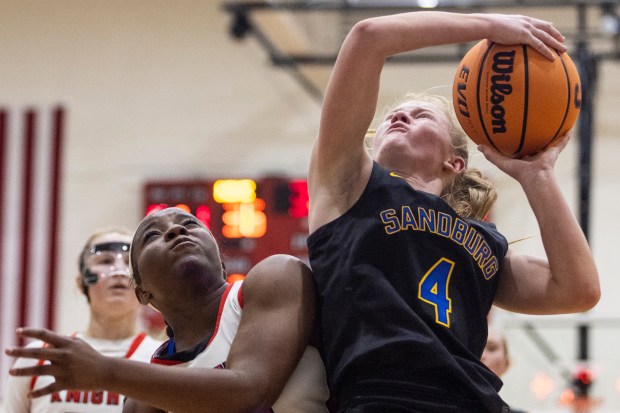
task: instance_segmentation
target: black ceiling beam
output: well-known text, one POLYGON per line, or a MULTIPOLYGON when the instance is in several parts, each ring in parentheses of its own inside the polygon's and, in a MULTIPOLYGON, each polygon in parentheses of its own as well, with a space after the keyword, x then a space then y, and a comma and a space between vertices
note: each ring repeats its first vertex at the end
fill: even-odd
MULTIPOLYGON (((252 23, 251 14, 256 11, 278 11, 305 12, 325 11, 332 12, 374 11, 382 14, 431 9, 413 5, 418 1, 362 2, 348 0, 336 1, 300 1, 280 2, 246 1, 233 0, 223 3, 223 8, 234 16, 231 31, 234 37, 241 39, 252 32, 268 53, 273 65, 294 68, 300 65, 334 65, 336 54, 319 54, 315 53, 293 54, 278 49, 274 43, 263 34, 259 27, 252 23)), ((468 1, 438 0, 438 6, 432 10, 456 10, 473 12, 488 8, 508 8, 515 9, 527 7, 547 8, 574 7, 578 13, 577 31, 564 33, 568 40, 577 43, 585 41, 603 40, 607 35, 599 31, 588 30, 585 20, 585 11, 592 7, 605 11, 614 13, 619 0, 472 0, 468 1)), ((414 64, 459 62, 470 47, 466 45, 462 45, 452 53, 437 53, 421 51, 393 56, 388 59, 389 63, 407 63, 414 64)), ((616 34, 610 51, 598 53, 597 58, 603 60, 620 60, 620 34, 616 34)))
MULTIPOLYGON (((418 6, 416 0, 406 1, 382 1, 361 3, 357 1, 300 1, 278 2, 252 1, 233 1, 224 2, 223 8, 229 12, 242 11, 265 10, 276 10, 301 12, 324 11, 380 11, 388 13, 392 11, 400 12, 405 11, 427 10, 431 8, 418 6)), ((571 6, 604 6, 617 4, 619 0, 487 0, 453 1, 438 0, 438 6, 431 9, 468 9, 472 10, 484 8, 522 8, 526 7, 547 8, 553 8, 571 6)))

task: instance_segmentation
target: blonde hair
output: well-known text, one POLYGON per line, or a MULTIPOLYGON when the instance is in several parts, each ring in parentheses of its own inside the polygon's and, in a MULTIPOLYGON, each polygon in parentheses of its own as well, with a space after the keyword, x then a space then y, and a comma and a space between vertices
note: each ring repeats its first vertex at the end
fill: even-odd
POLYGON ((433 105, 442 111, 446 116, 449 122, 449 133, 452 148, 456 156, 461 157, 465 163, 465 169, 463 173, 459 174, 447 185, 442 190, 441 196, 460 216, 481 220, 488 215, 497 198, 497 190, 493 182, 482 174, 480 170, 467 167, 469 159, 469 151, 468 147, 469 139, 457 120, 451 101, 442 96, 423 93, 409 93, 398 103, 391 107, 396 107, 408 102, 425 102, 433 105))

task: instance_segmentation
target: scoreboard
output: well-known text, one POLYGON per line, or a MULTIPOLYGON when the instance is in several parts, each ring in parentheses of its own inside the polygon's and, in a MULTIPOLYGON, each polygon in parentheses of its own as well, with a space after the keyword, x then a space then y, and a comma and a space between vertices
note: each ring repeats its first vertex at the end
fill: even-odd
POLYGON ((274 176, 257 179, 229 179, 173 181, 149 181, 143 185, 144 215, 149 214, 167 207, 177 206, 193 214, 209 228, 218 242, 229 279, 233 280, 243 277, 256 263, 270 255, 281 253, 289 254, 308 262, 308 255, 306 241, 308 230, 308 200, 307 181, 303 179, 292 179, 274 176))

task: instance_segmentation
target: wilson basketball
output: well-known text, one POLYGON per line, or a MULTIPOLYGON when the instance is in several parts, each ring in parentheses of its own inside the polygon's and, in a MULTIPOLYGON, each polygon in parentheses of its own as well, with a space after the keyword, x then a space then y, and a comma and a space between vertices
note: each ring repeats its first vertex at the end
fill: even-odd
POLYGON ((581 107, 581 86, 578 72, 568 53, 558 54, 553 62, 527 45, 500 45, 483 40, 470 49, 459 64, 453 83, 453 104, 458 119, 463 129, 475 143, 489 145, 506 155, 517 157, 533 154, 556 143, 558 139, 575 124, 581 107))

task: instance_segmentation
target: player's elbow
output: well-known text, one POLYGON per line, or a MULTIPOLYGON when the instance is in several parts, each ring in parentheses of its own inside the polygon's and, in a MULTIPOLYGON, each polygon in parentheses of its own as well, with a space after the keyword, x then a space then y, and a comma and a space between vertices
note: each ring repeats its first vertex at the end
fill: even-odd
POLYGON ((567 295, 566 300, 567 311, 572 313, 583 312, 590 310, 599 302, 601 295, 600 285, 597 274, 588 274, 587 279, 580 283, 571 286, 571 293, 567 295))
POLYGON ((596 280, 588 283, 580 290, 579 298, 578 300, 582 308, 579 311, 583 312, 591 309, 596 306, 600 299, 601 295, 600 283, 598 281, 598 277, 596 277, 596 280))
POLYGON ((244 411, 242 412, 268 411, 273 405, 280 394, 282 389, 272 383, 265 377, 260 377, 256 375, 251 376, 249 374, 245 379, 241 379, 238 383, 237 393, 238 397, 235 402, 236 406, 232 408, 231 412, 244 411))
POLYGON ((386 40, 382 30, 384 30, 382 24, 376 19, 371 18, 357 22, 351 30, 346 40, 346 46, 350 53, 358 52, 367 59, 374 54, 381 55, 377 57, 385 58, 385 47, 382 43, 386 40))

